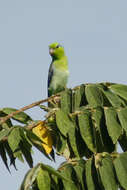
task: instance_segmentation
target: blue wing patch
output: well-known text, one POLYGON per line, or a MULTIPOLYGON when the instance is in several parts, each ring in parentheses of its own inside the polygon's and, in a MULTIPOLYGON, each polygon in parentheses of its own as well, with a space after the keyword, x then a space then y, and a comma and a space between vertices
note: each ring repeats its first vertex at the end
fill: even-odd
MULTIPOLYGON (((53 64, 52 62, 49 68, 48 79, 48 88, 49 88, 53 75, 53 64)), ((48 92, 48 97, 51 96, 49 92, 49 89, 48 92)))

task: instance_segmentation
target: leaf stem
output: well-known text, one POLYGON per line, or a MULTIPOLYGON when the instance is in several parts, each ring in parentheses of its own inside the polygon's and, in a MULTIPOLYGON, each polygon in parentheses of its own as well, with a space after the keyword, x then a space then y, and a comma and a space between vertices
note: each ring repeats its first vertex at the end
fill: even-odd
POLYGON ((38 101, 35 102, 24 107, 23 107, 16 111, 11 113, 12 114, 6 115, 8 116, 2 117, 0 119, 0 125, 7 121, 7 120, 11 118, 15 115, 19 113, 29 109, 33 107, 37 106, 43 103, 48 102, 55 98, 56 97, 60 96, 58 95, 60 94, 55 94, 57 95, 54 95, 48 98, 38 101))

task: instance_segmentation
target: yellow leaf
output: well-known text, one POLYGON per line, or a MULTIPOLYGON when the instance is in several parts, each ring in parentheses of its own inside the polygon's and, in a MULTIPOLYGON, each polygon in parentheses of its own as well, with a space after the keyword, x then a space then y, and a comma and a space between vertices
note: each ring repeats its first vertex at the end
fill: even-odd
POLYGON ((33 133, 37 135, 44 143, 42 143, 42 145, 45 150, 47 154, 50 154, 52 150, 53 140, 52 142, 52 137, 50 132, 46 127, 44 122, 42 120, 37 126, 32 129, 33 133))

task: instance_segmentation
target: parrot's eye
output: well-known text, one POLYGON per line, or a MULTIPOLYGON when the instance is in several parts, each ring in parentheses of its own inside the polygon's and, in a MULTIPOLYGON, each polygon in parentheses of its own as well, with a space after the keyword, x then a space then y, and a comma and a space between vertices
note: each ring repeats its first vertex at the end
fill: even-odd
POLYGON ((58 45, 55 47, 58 48, 62 46, 58 45))

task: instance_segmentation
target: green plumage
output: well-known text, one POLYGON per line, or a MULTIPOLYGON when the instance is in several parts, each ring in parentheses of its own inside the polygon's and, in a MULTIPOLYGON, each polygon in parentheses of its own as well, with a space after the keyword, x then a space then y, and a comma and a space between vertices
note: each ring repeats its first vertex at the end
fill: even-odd
POLYGON ((48 80, 48 97, 53 95, 64 90, 66 87, 68 79, 69 74, 68 67, 68 63, 67 58, 64 51, 64 48, 57 43, 54 43, 49 46, 49 52, 52 58, 52 61, 49 69, 48 80))

